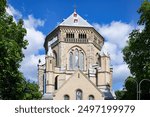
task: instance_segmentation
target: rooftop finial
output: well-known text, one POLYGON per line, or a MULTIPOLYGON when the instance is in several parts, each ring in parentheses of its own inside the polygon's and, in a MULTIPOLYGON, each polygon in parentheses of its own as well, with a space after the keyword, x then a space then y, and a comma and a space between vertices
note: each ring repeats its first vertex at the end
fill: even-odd
POLYGON ((74 0, 74 12, 76 12, 76 0, 74 0))
POLYGON ((76 12, 76 5, 74 5, 74 12, 76 12))

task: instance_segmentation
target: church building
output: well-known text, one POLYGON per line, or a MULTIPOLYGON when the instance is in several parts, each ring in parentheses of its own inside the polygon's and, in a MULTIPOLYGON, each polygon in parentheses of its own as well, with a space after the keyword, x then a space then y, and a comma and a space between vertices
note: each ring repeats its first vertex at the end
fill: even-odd
POLYGON ((41 64, 39 61, 38 68, 38 79, 39 89, 43 95, 43 99, 58 100, 104 100, 113 99, 112 92, 111 94, 112 86, 112 74, 113 70, 110 66, 110 57, 108 53, 103 51, 104 40, 103 36, 96 31, 92 25, 91 25, 85 20, 75 11, 70 15, 70 16, 61 23, 51 32, 46 36, 44 44, 45 52, 46 53, 45 58, 45 64, 41 64))

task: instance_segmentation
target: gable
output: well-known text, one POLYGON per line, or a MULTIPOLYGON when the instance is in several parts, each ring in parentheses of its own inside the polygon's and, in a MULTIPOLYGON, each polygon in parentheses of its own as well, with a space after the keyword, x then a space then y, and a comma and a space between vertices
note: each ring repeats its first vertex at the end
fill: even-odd
POLYGON ((80 89, 81 91, 82 89, 83 95, 83 100, 88 100, 88 96, 90 95, 94 95, 95 99, 99 100, 102 99, 103 99, 103 93, 88 79, 87 78, 81 71, 78 71, 72 75, 60 88, 56 93, 55 91, 55 95, 54 99, 62 99, 62 100, 64 99, 64 95, 69 95, 71 100, 75 100, 76 98, 76 90, 80 89))

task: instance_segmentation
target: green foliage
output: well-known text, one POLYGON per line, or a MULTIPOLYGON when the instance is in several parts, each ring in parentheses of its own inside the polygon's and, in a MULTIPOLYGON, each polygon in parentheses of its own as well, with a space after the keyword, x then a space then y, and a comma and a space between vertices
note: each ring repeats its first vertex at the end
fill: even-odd
POLYGON ((0 15, 4 14, 5 13, 6 1, 7 0, 0 0, 0 15))
POLYGON ((118 100, 123 100, 125 96, 125 91, 119 91, 119 90, 115 92, 116 98, 118 100))
POLYGON ((147 0, 145 0, 141 6, 138 11, 139 14, 141 14, 140 18, 138 22, 139 25, 145 25, 145 29, 150 28, 150 2, 147 0))
POLYGON ((25 94, 24 99, 28 100, 37 99, 41 99, 42 95, 38 90, 39 89, 38 85, 34 82, 31 83, 30 81, 26 81, 26 83, 25 94))
MULTIPOLYGON (((138 13, 140 13, 140 18, 138 22, 139 25, 144 25, 144 29, 142 31, 136 30, 134 30, 130 33, 129 38, 128 44, 123 50, 124 59, 126 63, 127 63, 131 73, 134 77, 134 78, 129 77, 127 80, 129 80, 125 85, 127 91, 126 92, 126 96, 129 97, 125 99, 136 99, 136 85, 134 80, 135 80, 139 83, 142 79, 149 79, 150 81, 150 2, 146 1, 144 1, 140 8, 139 7, 138 13)), ((142 99, 150 99, 150 92, 149 94, 150 86, 150 82, 146 81, 144 81, 141 86, 142 93, 141 95, 142 99)))
POLYGON ((130 76, 129 76, 124 83, 126 88, 125 88, 121 91, 116 91, 115 93, 118 100, 136 100, 137 98, 137 86, 136 79, 130 76))
POLYGON ((23 39, 26 34, 26 30, 27 29, 23 28, 23 21, 21 20, 20 19, 17 23, 13 21, 13 17, 7 14, 6 13, 5 9, 6 5, 6 1, 4 0, 0 0, 0 99, 15 99, 13 100, 20 99, 39 99, 41 95, 39 94, 37 85, 34 83, 30 83, 27 81, 25 81, 23 76, 21 72, 18 70, 20 66, 20 62, 21 62, 24 56, 23 52, 22 51, 24 48, 25 50, 28 43, 27 40, 23 39), (25 89, 29 89, 27 90, 31 91, 27 93, 25 89), (31 97, 26 95, 30 95, 31 93, 31 97), (34 87, 34 91, 33 89, 34 87))

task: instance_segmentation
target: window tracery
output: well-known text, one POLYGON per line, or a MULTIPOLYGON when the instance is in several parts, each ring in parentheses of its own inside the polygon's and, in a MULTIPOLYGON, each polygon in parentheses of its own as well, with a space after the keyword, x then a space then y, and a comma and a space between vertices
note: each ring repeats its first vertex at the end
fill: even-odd
POLYGON ((76 49, 71 49, 71 51, 69 53, 69 70, 78 70, 76 69, 84 70, 85 68, 84 69, 85 59, 85 55, 83 51, 84 50, 82 50, 78 48, 74 48, 76 49))

